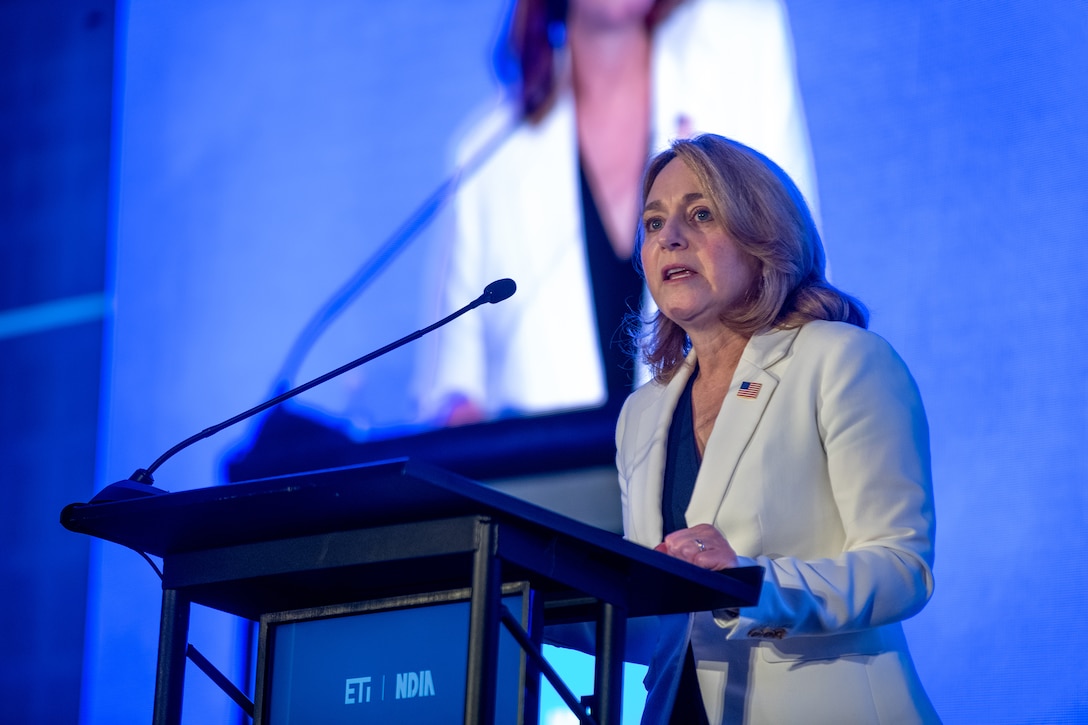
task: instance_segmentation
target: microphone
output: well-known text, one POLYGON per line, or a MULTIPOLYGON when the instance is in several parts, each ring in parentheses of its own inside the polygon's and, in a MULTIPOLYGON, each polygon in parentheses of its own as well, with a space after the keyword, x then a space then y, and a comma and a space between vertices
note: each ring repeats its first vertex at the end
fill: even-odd
POLYGON ((486 286, 481 296, 471 304, 474 308, 485 303, 494 304, 505 300, 512 296, 516 290, 516 284, 512 279, 504 278, 493 282, 486 286))
POLYGON ((137 469, 130 478, 108 485, 87 503, 92 504, 111 502, 166 493, 153 486, 154 480, 152 474, 168 459, 191 445, 330 380, 419 338, 445 325, 469 311, 485 304, 495 304, 511 297, 516 292, 516 284, 512 279, 504 278, 493 282, 486 286, 482 294, 470 303, 435 323, 412 333, 308 382, 295 387, 227 420, 205 429, 174 446, 158 458, 146 469, 137 469))

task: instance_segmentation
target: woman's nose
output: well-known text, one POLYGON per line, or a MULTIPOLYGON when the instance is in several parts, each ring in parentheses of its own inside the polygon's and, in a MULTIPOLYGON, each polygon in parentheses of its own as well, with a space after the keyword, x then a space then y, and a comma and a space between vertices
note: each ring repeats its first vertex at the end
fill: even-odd
POLYGON ((688 245, 683 225, 673 218, 666 221, 659 238, 662 248, 669 249, 685 248, 688 245))

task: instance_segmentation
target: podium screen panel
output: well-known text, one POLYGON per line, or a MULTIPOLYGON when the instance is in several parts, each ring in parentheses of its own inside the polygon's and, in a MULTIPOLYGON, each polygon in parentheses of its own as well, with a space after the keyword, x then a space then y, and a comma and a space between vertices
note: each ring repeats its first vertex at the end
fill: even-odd
MULTIPOLYGON (((464 715, 469 616, 468 594, 452 593, 446 601, 435 601, 435 595, 427 595, 426 603, 409 598, 268 615, 262 618, 259 670, 265 674, 258 686, 258 721, 264 725, 285 725, 357 723, 442 723, 462 721, 464 715)), ((520 647, 504 627, 500 627, 498 675, 496 685, 496 722, 523 723, 526 665, 520 647)), ((504 596, 503 602, 527 630, 528 592, 504 596)))

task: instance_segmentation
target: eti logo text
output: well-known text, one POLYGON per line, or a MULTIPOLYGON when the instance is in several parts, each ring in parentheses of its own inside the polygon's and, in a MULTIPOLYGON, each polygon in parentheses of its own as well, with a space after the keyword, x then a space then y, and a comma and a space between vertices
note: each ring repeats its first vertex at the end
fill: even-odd
MULTIPOLYGON (((395 677, 396 684, 394 692, 394 699, 400 700, 436 696, 436 690, 431 670, 422 670, 417 672, 398 673, 395 677)), ((365 704, 371 702, 374 697, 378 700, 385 701, 385 676, 381 676, 381 688, 374 694, 372 685, 373 679, 369 676, 361 677, 349 678, 345 679, 345 705, 365 704)))

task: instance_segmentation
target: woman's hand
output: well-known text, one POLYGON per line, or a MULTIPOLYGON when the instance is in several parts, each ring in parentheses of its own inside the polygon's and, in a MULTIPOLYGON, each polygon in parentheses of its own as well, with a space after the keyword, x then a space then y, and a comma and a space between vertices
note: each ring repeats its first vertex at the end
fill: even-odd
POLYGON ((668 535, 662 543, 656 546, 655 550, 686 561, 702 568, 717 571, 737 566, 737 555, 725 538, 717 529, 708 524, 700 524, 694 527, 679 530, 668 535))

